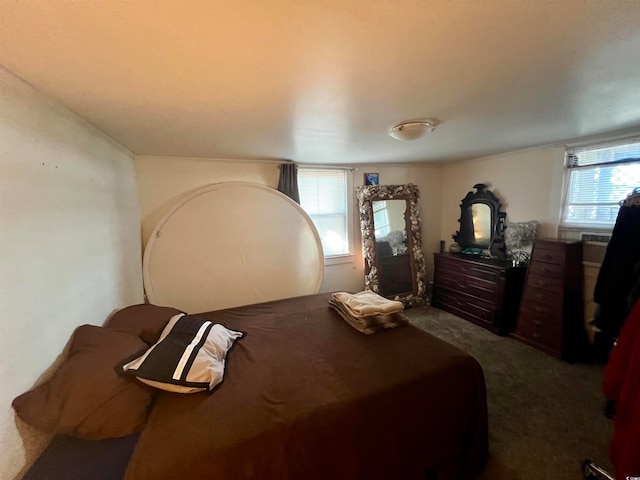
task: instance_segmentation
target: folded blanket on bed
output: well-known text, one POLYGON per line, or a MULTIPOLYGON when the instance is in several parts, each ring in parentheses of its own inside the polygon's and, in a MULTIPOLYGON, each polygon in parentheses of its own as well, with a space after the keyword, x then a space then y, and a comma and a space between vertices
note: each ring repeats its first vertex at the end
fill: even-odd
POLYGON ((355 317, 346 312, 343 305, 330 300, 328 305, 339 313, 342 318, 353 327, 362 333, 369 334, 385 329, 393 328, 408 323, 408 318, 404 312, 396 312, 389 314, 370 315, 365 317, 355 317))
POLYGON ((388 300, 372 292, 366 291, 355 294, 349 294, 342 292, 334 293, 329 301, 330 307, 337 311, 344 320, 359 331, 366 334, 370 334, 384 329, 393 328, 408 323, 408 318, 403 311, 404 307, 402 303, 388 300), (367 299, 371 299, 371 303, 366 303, 367 299))
POLYGON ((342 292, 337 292, 332 294, 332 300, 344 305, 347 310, 355 317, 362 317, 371 315, 388 314, 401 311, 405 308, 401 302, 387 299, 372 291, 364 291, 353 294, 342 292))

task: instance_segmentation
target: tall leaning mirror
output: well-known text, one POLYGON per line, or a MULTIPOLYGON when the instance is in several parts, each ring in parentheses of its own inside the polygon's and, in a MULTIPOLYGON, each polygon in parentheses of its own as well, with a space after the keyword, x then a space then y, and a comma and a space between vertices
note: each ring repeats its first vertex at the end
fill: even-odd
POLYGON ((422 250, 422 242, 421 225, 417 202, 419 194, 417 186, 413 184, 399 185, 361 186, 357 188, 363 249, 365 261, 365 287, 385 297, 400 301, 407 306, 425 303, 426 294, 425 275, 425 262, 422 250))

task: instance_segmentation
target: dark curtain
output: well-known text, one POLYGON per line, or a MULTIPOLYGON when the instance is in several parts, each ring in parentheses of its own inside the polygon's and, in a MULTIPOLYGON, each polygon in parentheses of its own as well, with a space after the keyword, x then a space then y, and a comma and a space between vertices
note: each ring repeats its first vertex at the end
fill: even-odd
POLYGON ((277 189, 292 199, 297 203, 300 204, 297 176, 297 165, 290 163, 282 163, 279 167, 280 169, 279 180, 277 189))

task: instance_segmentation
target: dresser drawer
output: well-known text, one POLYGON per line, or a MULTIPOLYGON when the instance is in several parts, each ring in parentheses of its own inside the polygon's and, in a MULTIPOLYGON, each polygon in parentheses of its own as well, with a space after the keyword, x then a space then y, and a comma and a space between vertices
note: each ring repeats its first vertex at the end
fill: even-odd
POLYGON ((563 294, 556 291, 544 290, 546 289, 529 286, 525 291, 523 299, 523 305, 527 305, 533 302, 539 302, 544 304, 549 308, 557 309, 555 311, 562 311, 563 299, 563 294))
POLYGON ((444 289, 437 288, 434 293, 434 305, 443 307, 447 310, 458 314, 463 317, 472 317, 477 320, 492 324, 495 317, 495 309, 491 303, 470 296, 463 293, 451 291, 444 289))
POLYGON ((539 262, 535 262, 530 264, 529 269, 531 274, 543 276, 549 278, 553 278, 562 279, 564 275, 565 270, 564 266, 560 264, 539 262))
POLYGON ((563 291, 563 280, 556 278, 552 278, 540 275, 529 273, 527 280, 527 288, 533 287, 559 293, 563 291))
POLYGON ((562 249, 551 248, 547 248, 541 247, 536 245, 533 250, 532 255, 532 262, 540 262, 554 264, 563 266, 565 262, 565 251, 562 249))
POLYGON ((439 272, 437 282, 440 287, 450 290, 458 291, 464 293, 483 299, 491 303, 491 305, 495 305, 499 293, 495 287, 495 283, 484 281, 480 279, 463 275, 450 276, 447 272, 439 272))
POLYGON ((554 306, 537 302, 529 302, 524 305, 521 311, 521 317, 519 321, 518 328, 521 326, 528 326, 541 328, 555 334, 562 334, 562 315, 554 306))
POLYGON ((521 325, 519 324, 516 332, 516 336, 552 350, 556 352, 560 352, 562 348, 562 335, 557 326, 549 325, 545 325, 540 321, 534 321, 532 318, 530 322, 525 322, 521 325))
POLYGON ((481 265, 466 261, 460 261, 456 259, 448 258, 442 258, 436 257, 437 269, 440 274, 446 274, 449 276, 454 276, 463 275, 497 283, 501 275, 501 271, 497 269, 481 265))

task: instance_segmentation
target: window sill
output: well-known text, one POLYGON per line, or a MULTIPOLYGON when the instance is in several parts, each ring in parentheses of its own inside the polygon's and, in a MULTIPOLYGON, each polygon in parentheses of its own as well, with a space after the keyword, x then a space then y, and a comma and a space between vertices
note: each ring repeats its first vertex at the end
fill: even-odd
POLYGON ((612 232, 615 222, 612 224, 575 224, 562 224, 562 223, 558 226, 559 230, 571 231, 584 232, 584 231, 591 232, 601 232, 605 233, 608 232, 612 232))
POLYGON ((353 263, 355 255, 351 254, 346 254, 343 255, 328 256, 324 258, 324 265, 327 266, 340 264, 353 263))

